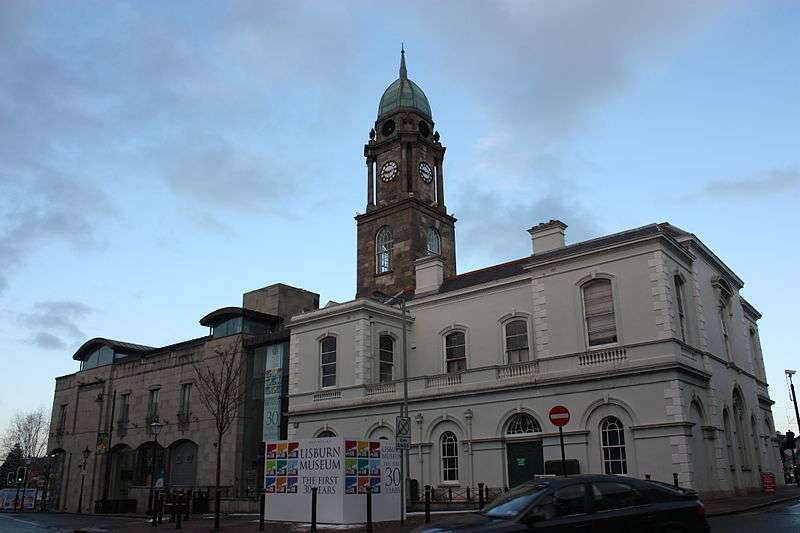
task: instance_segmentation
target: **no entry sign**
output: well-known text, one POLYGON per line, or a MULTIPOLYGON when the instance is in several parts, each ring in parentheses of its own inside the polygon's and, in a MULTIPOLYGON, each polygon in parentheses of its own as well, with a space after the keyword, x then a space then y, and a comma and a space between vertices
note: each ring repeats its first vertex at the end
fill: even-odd
POLYGON ((558 427, 565 426, 569 422, 570 418, 570 414, 567 408, 561 405, 557 405, 552 408, 549 412, 549 418, 552 424, 558 427))

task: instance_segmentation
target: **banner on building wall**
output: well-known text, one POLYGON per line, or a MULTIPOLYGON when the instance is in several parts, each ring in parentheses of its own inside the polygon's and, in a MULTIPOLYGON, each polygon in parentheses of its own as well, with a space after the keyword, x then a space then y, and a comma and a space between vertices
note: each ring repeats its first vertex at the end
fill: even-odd
POLYGON ((96 455, 102 455, 108 452, 108 446, 109 442, 108 433, 102 432, 98 434, 96 444, 96 452, 95 450, 96 455))
POLYGON ((287 342, 264 347, 265 368, 264 383, 264 403, 262 441, 274 441, 280 439, 281 415, 281 400, 283 387, 284 373, 283 363, 285 350, 289 347, 287 342))
POLYGON ((400 516, 400 453, 387 441, 374 441, 334 437, 327 438, 266 442, 264 484, 268 520, 307 522, 310 512, 312 488, 317 487, 317 516, 319 522, 340 524, 363 523, 366 519, 366 489, 371 488, 373 507, 373 521, 397 520, 400 516))

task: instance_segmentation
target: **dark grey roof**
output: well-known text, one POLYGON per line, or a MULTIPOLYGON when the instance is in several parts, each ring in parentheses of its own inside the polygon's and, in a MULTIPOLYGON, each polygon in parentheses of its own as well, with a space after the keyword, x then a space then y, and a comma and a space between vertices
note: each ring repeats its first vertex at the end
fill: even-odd
POLYGON ((139 354, 154 350, 154 347, 136 344, 127 342, 104 338, 94 338, 87 341, 77 350, 73 356, 73 360, 82 360, 97 349, 103 346, 110 346, 115 352, 129 354, 139 354))
POLYGON ((609 246, 653 236, 662 235, 671 240, 678 246, 684 249, 675 239, 675 237, 692 235, 683 230, 667 223, 658 224, 654 223, 648 225, 576 243, 538 254, 527 256, 519 259, 446 278, 440 288, 438 293, 444 293, 515 276, 525 272, 526 267, 561 258, 602 249, 609 246))
POLYGON ((224 307, 211 312, 200 320, 200 324, 204 326, 213 326, 227 319, 237 317, 244 317, 267 322, 279 322, 283 319, 277 316, 261 312, 246 308, 238 307, 224 307))

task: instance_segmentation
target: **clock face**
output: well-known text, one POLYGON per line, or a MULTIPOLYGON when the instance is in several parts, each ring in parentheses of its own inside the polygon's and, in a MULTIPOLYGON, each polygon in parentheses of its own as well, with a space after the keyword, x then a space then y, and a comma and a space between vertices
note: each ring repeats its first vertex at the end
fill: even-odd
POLYGON ((419 174, 421 178, 426 184, 430 184, 433 180, 434 175, 433 174, 433 169, 427 162, 423 161, 419 165, 419 174))
POLYGON ((381 180, 385 182, 389 182, 393 180, 398 174, 398 165, 395 161, 391 160, 383 165, 380 171, 380 176, 381 180))

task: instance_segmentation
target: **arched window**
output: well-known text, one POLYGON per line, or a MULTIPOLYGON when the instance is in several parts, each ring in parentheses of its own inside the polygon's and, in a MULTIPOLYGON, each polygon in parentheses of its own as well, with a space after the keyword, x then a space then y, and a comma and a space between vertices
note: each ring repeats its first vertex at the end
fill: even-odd
POLYGON ((505 324, 505 334, 507 363, 510 364, 523 362, 529 360, 528 332, 527 321, 523 320, 515 320, 505 324))
POLYGON ((583 285, 582 289, 584 306, 585 319, 589 346, 597 346, 617 342, 617 335, 611 281, 607 279, 595 279, 583 285))
POLYGON ((329 438, 334 437, 336 436, 334 432, 326 429, 326 430, 321 431, 317 436, 317 438, 329 438))
POLYGON ((727 409, 723 409, 723 424, 727 454, 728 459, 730 468, 733 469, 735 468, 735 456, 733 450, 733 438, 732 434, 729 414, 727 409))
POLYGON ((524 413, 519 413, 512 416, 507 424, 506 435, 520 435, 538 433, 542 431, 540 424, 531 415, 524 413))
POLYGON ((759 440, 757 432, 757 427, 755 417, 751 416, 750 424, 751 434, 751 439, 753 444, 754 460, 760 471, 761 469, 761 456, 759 440))
POLYGON ((442 481, 458 481, 459 477, 458 472, 458 442, 454 433, 447 431, 442 434, 440 439, 441 449, 442 481))
POLYGON ((466 369, 466 354, 465 333, 461 331, 456 331, 448 334, 445 338, 446 373, 455 373, 460 372, 466 369))
POLYGON ((755 328, 749 328, 749 337, 753 363, 753 367, 757 375, 762 378, 765 378, 765 370, 763 367, 763 361, 760 355, 759 344, 757 334, 755 328))
POLYGON ((750 465, 748 450, 746 443, 745 416, 745 408, 744 403, 737 389, 735 390, 733 396, 734 428, 734 438, 737 449, 740 462, 742 468, 748 468, 750 465))
POLYGON ((727 294, 723 294, 718 301, 718 308, 719 320, 722 338, 724 354, 727 361, 732 361, 730 338, 730 328, 729 323, 730 313, 729 304, 730 300, 727 294))
POLYGON ((441 240, 439 232, 433 227, 429 227, 427 233, 427 255, 441 255, 441 240))
POLYGON ((392 267, 392 258, 393 238, 391 228, 388 226, 383 226, 378 230, 376 237, 376 272, 379 274, 391 271, 392 267))
POLYGON ((379 339, 379 382, 388 382, 393 380, 393 359, 394 341, 392 337, 388 335, 381 335, 379 339))
POLYGON ((678 319, 679 334, 682 341, 687 342, 688 338, 687 330, 686 315, 684 297, 684 284, 682 278, 677 275, 674 278, 674 282, 676 297, 676 303, 678 319))
POLYGON ((627 474, 627 468, 624 429, 622 422, 616 417, 611 416, 602 420, 600 425, 601 437, 601 446, 603 458, 604 472, 607 474, 627 474))
POLYGON ((320 342, 320 365, 321 387, 331 387, 336 386, 336 362, 337 358, 336 349, 336 338, 332 336, 324 337, 320 342))

